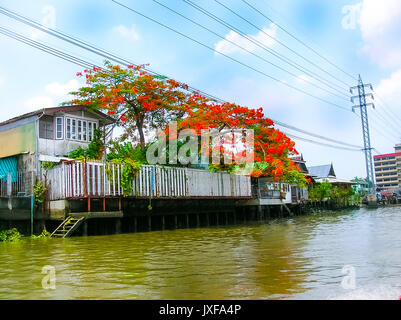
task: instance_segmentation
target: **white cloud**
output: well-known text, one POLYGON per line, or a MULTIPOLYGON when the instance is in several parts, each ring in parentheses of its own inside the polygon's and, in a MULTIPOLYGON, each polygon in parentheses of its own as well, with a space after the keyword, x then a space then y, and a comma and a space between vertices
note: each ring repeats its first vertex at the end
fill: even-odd
POLYGON ((57 82, 54 82, 47 85, 45 87, 46 92, 52 95, 57 96, 62 96, 66 95, 70 92, 77 90, 80 86, 79 82, 74 79, 69 81, 65 84, 61 84, 57 82))
POLYGON ((360 16, 360 27, 364 44, 362 52, 368 55, 373 62, 378 64, 382 67, 388 68, 401 66, 401 43, 399 40, 401 36, 401 1, 397 0, 364 0, 360 16))
MULTIPOLYGON (((399 114, 399 118, 401 118, 401 102, 400 104, 401 98, 401 69, 391 74, 389 78, 381 80, 380 84, 374 89, 379 98, 380 103, 380 98, 385 100, 387 106, 393 110, 397 114, 399 114)), ((377 109, 380 110, 380 104, 377 109)))
POLYGON ((25 102, 25 108, 26 106, 29 110, 27 111, 31 111, 43 108, 45 108, 56 107, 52 98, 48 96, 37 96, 30 99, 25 102))
POLYGON ((72 98, 69 96, 69 92, 77 90, 81 85, 77 80, 74 79, 69 81, 64 84, 60 84, 59 82, 55 82, 47 84, 45 88, 46 95, 39 95, 34 97, 30 99, 25 102, 25 106, 31 111, 32 110, 44 108, 55 107, 60 103, 64 101, 67 101, 72 98))
MULTIPOLYGON (((55 29, 56 27, 56 10, 54 6, 50 5, 43 6, 41 12, 43 17, 41 23, 44 27, 49 28, 55 29)), ((34 30, 30 32, 29 37, 33 40, 38 39, 42 34, 43 36, 43 32, 37 29, 34 29, 34 30)))
MULTIPOLYGON (((261 48, 251 41, 243 37, 239 34, 232 30, 226 35, 225 40, 218 41, 215 45, 215 50, 221 53, 230 54, 236 52, 243 52, 245 51, 233 44, 234 43, 241 47, 249 51, 253 52, 261 48), (232 44, 228 41, 234 42, 232 44)), ((249 35, 247 36, 261 43, 266 46, 271 47, 275 42, 274 38, 276 34, 277 27, 275 24, 271 24, 269 28, 263 28, 258 34, 254 35, 249 35)))
POLYGON ((118 33, 123 37, 128 39, 132 41, 136 41, 140 39, 140 35, 139 34, 136 30, 136 27, 133 25, 129 28, 123 25, 120 25, 113 28, 113 31, 118 33))

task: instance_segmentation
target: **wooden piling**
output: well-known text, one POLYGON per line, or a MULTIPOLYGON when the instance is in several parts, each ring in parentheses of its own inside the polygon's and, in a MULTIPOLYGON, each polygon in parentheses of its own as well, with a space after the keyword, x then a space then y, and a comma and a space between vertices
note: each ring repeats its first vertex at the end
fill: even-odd
POLYGON ((121 219, 116 219, 115 229, 115 233, 118 234, 122 233, 121 232, 121 228, 122 224, 121 219))

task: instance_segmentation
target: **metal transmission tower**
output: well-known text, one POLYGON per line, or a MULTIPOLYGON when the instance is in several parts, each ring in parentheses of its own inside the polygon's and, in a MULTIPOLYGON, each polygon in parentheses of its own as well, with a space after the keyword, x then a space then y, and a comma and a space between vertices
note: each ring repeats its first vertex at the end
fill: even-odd
POLYGON ((358 95, 351 97, 351 102, 354 103, 354 100, 358 98, 359 100, 359 104, 352 107, 353 113, 356 108, 360 108, 361 117, 362 123, 362 128, 364 144, 364 149, 365 156, 367 177, 367 181, 370 193, 371 194, 375 194, 375 184, 373 167, 372 150, 370 139, 370 135, 368 119, 367 107, 370 106, 375 107, 373 103, 367 103, 367 97, 371 97, 373 101, 374 97, 372 93, 366 93, 364 88, 370 88, 368 89, 373 90, 372 84, 364 84, 360 75, 359 76, 358 86, 350 88, 350 93, 353 94, 354 90, 358 90, 358 95))

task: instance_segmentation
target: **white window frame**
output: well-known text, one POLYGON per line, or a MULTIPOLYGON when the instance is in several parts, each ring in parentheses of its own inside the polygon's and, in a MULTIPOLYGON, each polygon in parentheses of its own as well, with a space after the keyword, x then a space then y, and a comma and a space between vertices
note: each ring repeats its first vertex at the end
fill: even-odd
POLYGON ((98 122, 99 121, 86 118, 82 118, 65 116, 65 136, 67 140, 82 142, 90 142, 93 140, 94 134, 94 130, 98 128, 99 126, 98 122), (67 121, 70 121, 70 138, 67 138, 67 121), (80 136, 81 134, 81 139, 78 139, 78 132, 79 122, 81 125, 81 129, 80 136), (84 128, 86 125, 86 134, 84 134, 84 128), (91 131, 90 132, 89 127, 91 127, 91 131), (75 126, 73 126, 73 123, 75 123, 75 126), (73 133, 75 133, 75 137, 74 135, 73 133), (84 137, 87 139, 83 139, 84 137), (91 124, 90 126, 88 125, 91 124))
POLYGON ((56 140, 63 140, 64 138, 64 124, 63 117, 56 117, 55 126, 55 136, 56 140), (61 131, 58 130, 58 122, 60 119, 61 131), (58 135, 60 132, 61 136, 59 137, 58 135))

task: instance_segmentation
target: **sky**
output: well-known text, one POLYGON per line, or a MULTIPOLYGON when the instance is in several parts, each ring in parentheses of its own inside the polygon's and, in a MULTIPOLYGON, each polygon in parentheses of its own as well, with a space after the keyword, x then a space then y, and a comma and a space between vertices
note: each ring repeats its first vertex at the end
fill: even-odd
MULTIPOLYGON (((204 44, 208 48, 151 21, 109 0, 24 0, 0 0, 0 6, 14 11, 50 27, 86 41, 137 64, 149 64, 150 69, 170 77, 225 100, 254 108, 262 107, 266 116, 295 127, 353 145, 363 146, 361 123, 358 113, 351 113, 353 105, 349 98, 349 86, 356 86, 359 73, 365 82, 373 85, 375 96, 375 109, 369 108, 369 121, 371 129, 371 143, 378 153, 394 153, 394 145, 401 142, 401 34, 401 0, 246 0, 266 16, 262 16, 240 0, 197 0, 197 4, 264 45, 265 50, 243 38, 232 28, 223 26, 195 9, 182 0, 156 0, 218 34, 221 38, 176 15, 153 0, 117 0, 123 4, 204 44), (306 44, 311 50, 299 42, 294 37, 306 44)), ((82 71, 81 67, 55 57, 0 34, 0 122, 40 108, 56 106, 72 97, 67 94, 83 84, 81 79, 76 77, 76 73, 82 71)), ((364 156, 362 152, 336 149, 311 143, 294 137, 297 150, 301 153, 309 166, 333 164, 338 178, 350 179, 356 176, 366 177, 364 156)), ((101 66, 105 59, 8 18, 0 13, 0 27, 6 28, 101 66)), ((278 126, 284 132, 312 140, 318 139, 278 126)))

